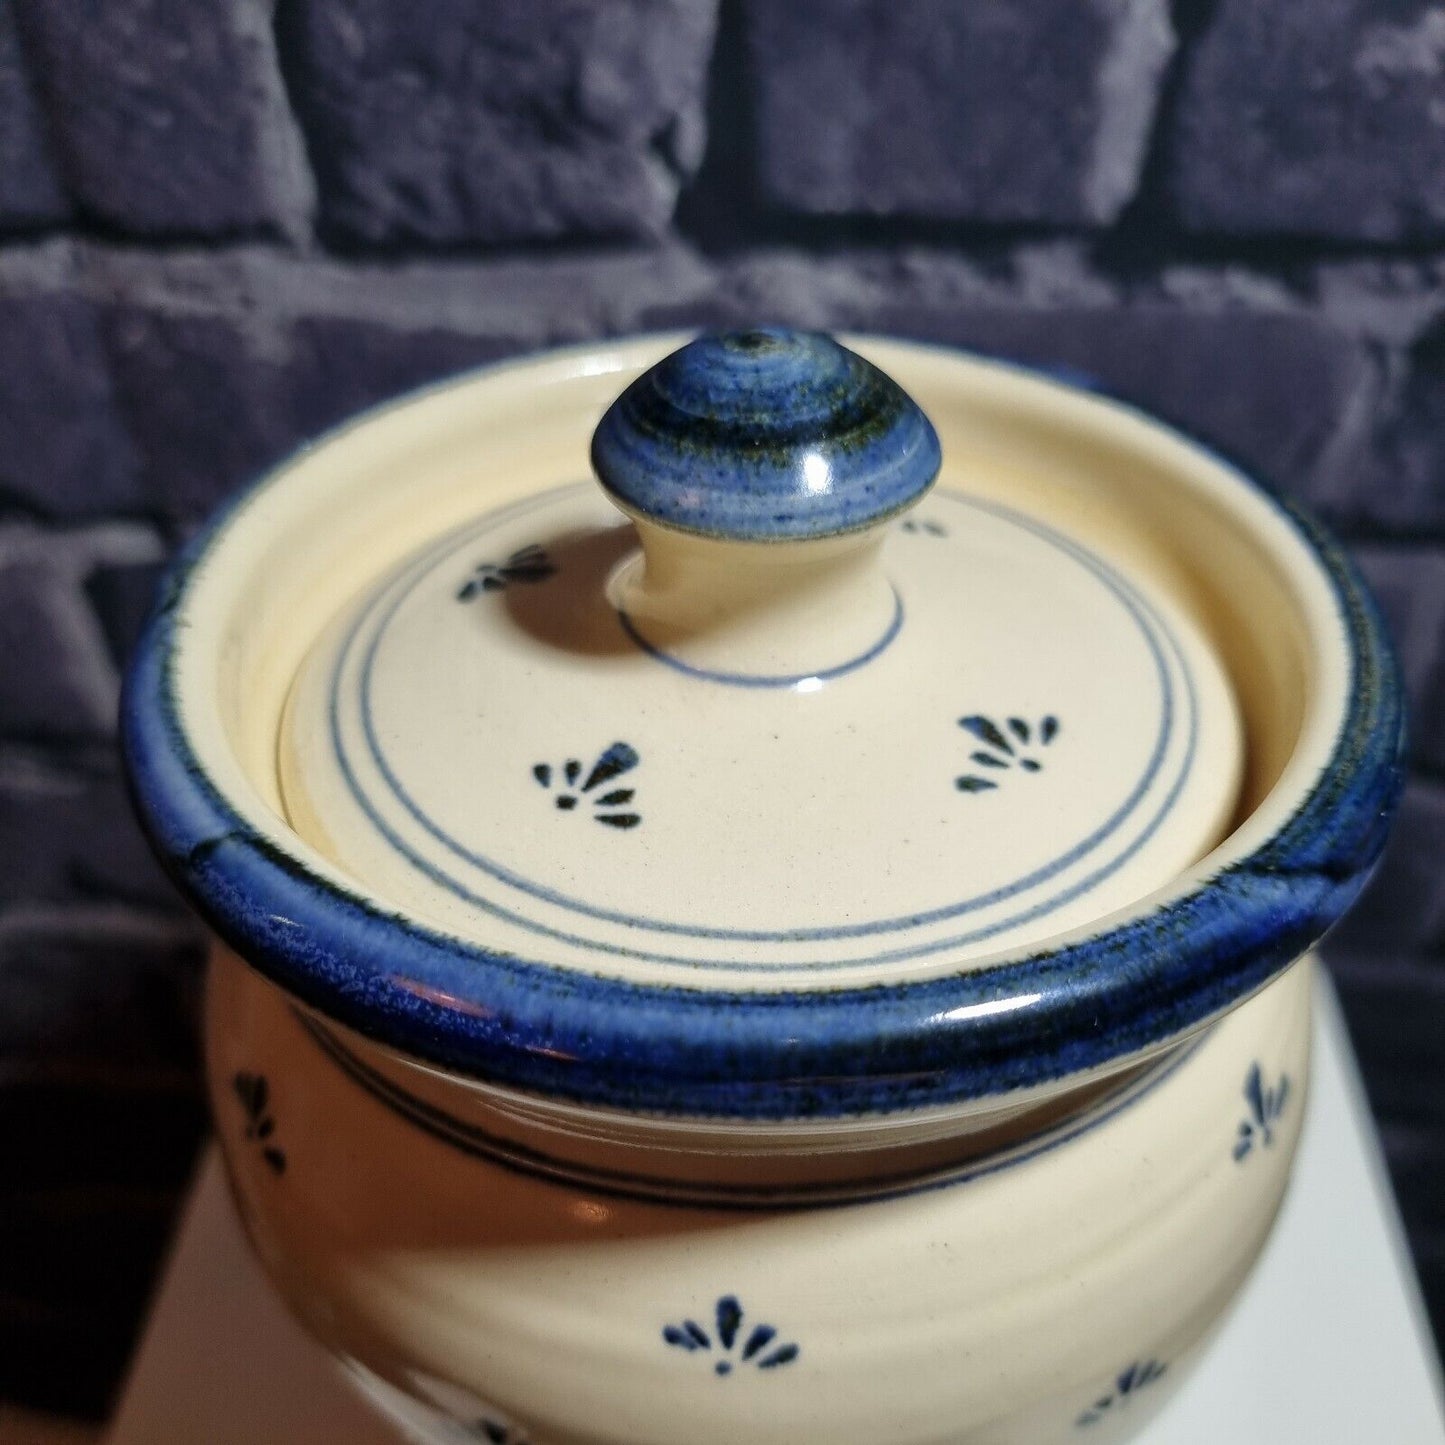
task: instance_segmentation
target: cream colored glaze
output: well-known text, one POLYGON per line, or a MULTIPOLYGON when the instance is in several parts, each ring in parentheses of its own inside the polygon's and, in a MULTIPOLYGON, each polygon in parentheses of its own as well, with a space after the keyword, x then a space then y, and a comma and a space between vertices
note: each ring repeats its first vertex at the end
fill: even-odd
POLYGON ((326 630, 304 663, 284 719, 278 763, 288 820, 381 903, 489 948, 597 974, 706 988, 815 989, 947 974, 1006 947, 1033 945, 1123 907, 1191 865, 1217 841, 1235 810, 1242 757, 1238 710, 1210 643, 1160 578, 1103 576, 1029 518, 983 510, 945 484, 918 511, 943 537, 891 527, 889 537, 735 546, 650 529, 644 571, 633 531, 594 487, 575 483, 476 522, 388 572, 326 630), (887 650, 846 674, 762 689, 684 675, 635 645, 614 604, 672 658, 735 676, 836 661, 838 640, 865 651, 885 633, 896 599, 902 620, 887 650), (533 767, 595 757, 617 739, 635 749, 641 763, 564 813, 538 784, 533 767), (1037 771, 979 765, 981 742, 958 724, 975 714, 1059 723, 1050 746, 1014 744, 1037 771), (556 573, 458 601, 457 590, 479 560, 506 558, 524 546, 543 548, 556 573), (642 823, 623 834, 587 817, 617 783, 642 823), (994 786, 970 797, 955 788, 957 774, 983 772, 994 786))
POLYGON ((866 651, 887 631, 894 609, 894 595, 879 555, 890 528, 887 524, 863 532, 799 543, 741 543, 693 536, 645 522, 635 523, 640 548, 619 567, 607 585, 608 602, 627 613, 650 643, 700 669, 772 675, 827 671, 866 651))
MULTIPOLYGON (((279 991, 219 952, 208 1002, 208 1059, 216 1118, 239 1198, 261 1255, 290 1303, 324 1342, 395 1384, 460 1411, 485 1400, 526 1427, 533 1445, 666 1445, 785 1441, 790 1445, 1045 1445, 1073 1437, 1077 1417, 1131 1361, 1158 1357, 1170 1370, 1086 1436, 1119 1440, 1168 1395, 1257 1255, 1286 1183, 1307 1071, 1309 964, 1301 964, 1211 1027, 1187 1062, 1108 1124, 1013 1169, 884 1202, 749 1216, 612 1198, 485 1164, 416 1129, 363 1092, 320 1050, 279 991), (725 1292, 804 1347, 786 1368, 715 1378, 697 1356, 662 1343, 662 1326, 706 1314, 725 1292), (1231 1158, 1252 1062, 1293 1085, 1272 1146, 1231 1158), (233 1087, 237 1073, 264 1074, 284 1175, 265 1164, 233 1087)), ((315 639, 385 567, 477 513, 575 477, 595 417, 623 384, 680 338, 655 338, 554 356, 448 385, 349 428, 299 457, 240 507, 191 583, 173 671, 182 724, 201 764, 237 810, 283 852, 343 889, 355 880, 285 823, 276 771, 276 743, 287 691, 315 639)), ((856 342, 917 397, 969 491, 1048 518, 1128 575, 1150 576, 1222 660, 1242 715, 1247 763, 1233 830, 1183 875, 1065 937, 1153 910, 1248 852, 1279 827, 1325 766, 1345 708, 1349 667, 1334 596, 1287 519, 1211 458, 1140 417, 1001 366, 908 345, 856 342)), ((651 1120, 518 1096, 348 1038, 378 1073, 474 1122, 503 1119, 513 1138, 592 1164, 670 1154, 695 1179, 749 1177, 842 1180, 889 1160, 937 1166, 980 1147, 980 1130, 1037 1126, 1150 1061, 1138 1058, 1025 1095, 866 1121, 739 1130, 725 1121, 651 1120)), ((1014 956, 1007 949, 968 958, 970 968, 1014 956)))
MULTIPOLYGON (((317 1045, 284 995, 221 950, 214 960, 207 1005, 208 1069, 216 1118, 243 1216, 269 1272, 292 1307, 327 1346, 398 1385, 482 1413, 482 1401, 524 1426, 532 1445, 801 1445, 936 1445, 1047 1445, 1075 1437, 1075 1420, 1130 1362, 1158 1358, 1169 1370, 1117 1412, 1117 1425, 1132 1431, 1166 1400, 1256 1257, 1282 1197, 1302 1115, 1308 1066, 1311 963, 1304 961, 1215 1026, 1182 1064, 1113 1117, 1067 1143, 995 1173, 881 1202, 746 1214, 620 1198, 511 1171, 463 1153, 415 1128, 354 1084, 317 1045), (736 1294, 751 1321, 766 1319, 803 1350, 787 1367, 716 1377, 708 1359, 664 1344, 662 1326, 690 1317, 708 1323, 715 1299, 736 1294), (1256 1060, 1270 1083, 1288 1074, 1291 1087, 1271 1144, 1232 1158, 1238 1124, 1249 1112, 1241 1087, 1256 1060), (244 1070, 271 1080, 272 1141, 286 1152, 285 1174, 273 1173, 246 1131, 232 1079, 244 1070)), ((1114 1419, 1088 1429, 1089 1440, 1118 1440, 1114 1419)))
MULTIPOLYGON (((623 383, 679 338, 662 338, 564 354, 445 386, 345 429, 280 471, 232 515, 224 538, 192 577, 173 673, 186 733, 202 765, 241 815, 309 870, 345 889, 355 880, 284 823, 274 753, 286 693, 313 638, 387 562, 470 517, 576 471, 595 417, 623 383)), ((1291 525, 1267 500, 1239 487, 1222 465, 1147 420, 992 363, 898 343, 856 343, 912 392, 936 422, 951 467, 968 476, 971 491, 1047 517, 1126 573, 1151 570, 1167 582, 1225 662, 1244 716, 1247 765, 1236 830, 1184 874, 1099 922, 1150 911, 1254 847, 1281 823, 1325 764, 1346 703, 1347 670, 1335 600, 1291 525)), ((968 959, 980 967, 1012 956, 1003 949, 968 959)))

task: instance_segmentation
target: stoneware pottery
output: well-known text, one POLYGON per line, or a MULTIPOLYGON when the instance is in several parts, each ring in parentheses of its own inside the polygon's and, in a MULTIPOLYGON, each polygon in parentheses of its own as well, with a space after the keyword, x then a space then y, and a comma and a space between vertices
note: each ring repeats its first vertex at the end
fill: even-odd
POLYGON ((765 331, 605 342, 468 375, 361 417, 290 460, 220 516, 172 572, 128 679, 123 725, 133 791, 156 850, 217 937, 208 993, 208 1086, 236 1197, 257 1251, 291 1308, 420 1439, 542 1445, 1028 1445, 1125 1439, 1169 1397, 1252 1266, 1284 1193, 1307 1086, 1312 946, 1357 895, 1379 853, 1400 783, 1401 690, 1376 614, 1354 571, 1316 525, 1208 452, 1131 408, 1039 374, 915 344, 765 331))

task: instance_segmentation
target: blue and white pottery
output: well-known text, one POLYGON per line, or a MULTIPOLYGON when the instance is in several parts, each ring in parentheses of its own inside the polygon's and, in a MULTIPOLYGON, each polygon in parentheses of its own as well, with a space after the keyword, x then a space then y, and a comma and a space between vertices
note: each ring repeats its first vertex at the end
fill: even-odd
POLYGON ((217 1127, 250 1236, 284 1298, 387 1410, 422 1438, 560 1445, 1026 1445, 1126 1439, 1183 1379, 1262 1247, 1285 1189, 1307 1092, 1312 945, 1355 899, 1379 854, 1401 781, 1401 686, 1375 611, 1355 572, 1317 525, 1213 454, 1127 406, 1023 370, 941 349, 773 330, 602 343, 467 375, 359 418, 287 462, 219 517, 172 573, 128 679, 123 719, 133 790, 156 850, 217 935, 208 996, 208 1072, 217 1127))

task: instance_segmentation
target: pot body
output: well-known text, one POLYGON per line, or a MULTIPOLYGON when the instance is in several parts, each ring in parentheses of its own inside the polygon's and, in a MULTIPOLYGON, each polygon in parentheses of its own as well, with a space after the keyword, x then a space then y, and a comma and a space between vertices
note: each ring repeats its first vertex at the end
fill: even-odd
MULTIPOLYGON (((830 1163, 827 1189, 808 1201, 806 1150, 776 1202, 738 1186, 748 1175, 746 1139, 720 1154, 716 1192, 691 1155, 686 1189, 667 1189, 664 1150, 640 1119, 636 1170, 587 1163, 588 1148, 501 1137, 478 1122, 476 1085, 431 1069, 415 1091, 383 1049, 317 1021, 229 952, 216 949, 208 998, 208 1074, 217 1124, 241 1213, 272 1279, 311 1331, 366 1379, 374 1396, 427 1438, 555 1445, 812 1445, 1026 1445, 1127 1439, 1168 1398, 1254 1263, 1283 1197, 1302 1118, 1309 1061, 1312 965, 1308 957, 1203 1032, 1043 1125, 980 1150, 976 1137, 906 1146, 884 1180, 874 1150, 861 1150, 851 1183, 830 1163)), ((759 1179, 776 1177, 777 1139, 758 1158, 759 1179)))

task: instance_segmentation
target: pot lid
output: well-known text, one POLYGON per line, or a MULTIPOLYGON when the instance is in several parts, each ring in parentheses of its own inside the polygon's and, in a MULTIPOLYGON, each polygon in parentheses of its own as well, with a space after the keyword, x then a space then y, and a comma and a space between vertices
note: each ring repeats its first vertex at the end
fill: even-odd
POLYGON ((1172 880, 1218 842, 1237 806, 1244 750, 1238 709, 1223 667, 1181 589, 1159 565, 1127 568, 1080 539, 1064 505, 1056 517, 1005 497, 970 494, 966 473, 931 491, 944 458, 928 417, 886 374, 827 336, 765 330, 700 337, 629 384, 601 419, 590 448, 596 481, 550 486, 486 509, 381 570, 330 623, 298 670, 277 748, 287 820, 382 908, 500 954, 630 983, 780 996, 954 973, 1098 922, 1172 880))

